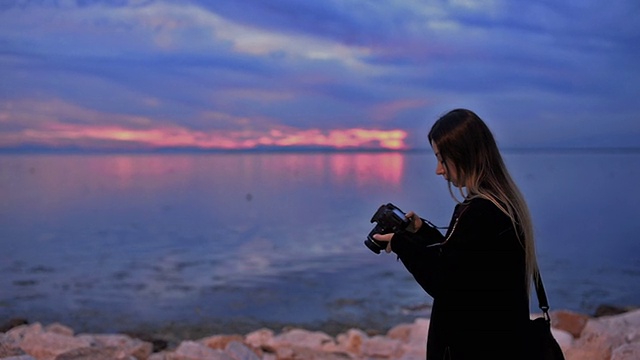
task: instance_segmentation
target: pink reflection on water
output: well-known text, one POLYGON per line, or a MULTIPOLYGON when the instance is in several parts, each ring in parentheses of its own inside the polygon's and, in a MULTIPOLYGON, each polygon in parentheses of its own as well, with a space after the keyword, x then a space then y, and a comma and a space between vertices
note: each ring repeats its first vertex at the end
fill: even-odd
POLYGON ((123 190, 134 188, 156 189, 160 190, 170 188, 185 182, 190 178, 185 176, 194 172, 194 158, 190 156, 157 155, 149 156, 123 155, 112 156, 104 159, 106 160, 101 164, 96 164, 93 171, 95 176, 100 178, 111 179, 116 188, 123 190))
POLYGON ((141 201, 169 195, 180 196, 186 191, 197 192, 199 200, 217 201, 249 199, 258 192, 264 194, 293 196, 295 190, 299 190, 298 196, 305 192, 334 187, 365 192, 400 187, 406 161, 403 153, 340 153, 288 154, 191 154, 169 155, 58 155, 5 157, 0 159, 3 168, 2 189, 7 205, 14 211, 21 208, 26 212, 37 208, 39 212, 55 212, 61 208, 92 206, 97 201, 115 196, 122 196, 127 199, 137 198, 141 201))
POLYGON ((360 154, 339 154, 331 157, 331 173, 338 183, 351 182, 354 178, 358 188, 367 187, 371 185, 380 184, 395 188, 400 185, 404 171, 404 155, 399 153, 364 153, 360 154))
POLYGON ((334 186, 362 188, 373 187, 399 187, 404 171, 404 153, 339 153, 299 154, 292 154, 249 154, 217 155, 198 161, 197 171, 202 171, 215 178, 214 183, 219 186, 240 187, 248 188, 259 185, 272 191, 288 192, 294 187, 327 186, 334 186))
POLYGON ((192 157, 153 156, 137 155, 37 155, 35 156, 8 156, 0 158, 0 166, 3 170, 1 187, 7 204, 11 205, 12 212, 21 209, 54 212, 58 209, 80 204, 86 204, 96 199, 119 193, 129 193, 137 195, 145 192, 163 190, 184 186, 186 179, 183 174, 192 173, 192 157))

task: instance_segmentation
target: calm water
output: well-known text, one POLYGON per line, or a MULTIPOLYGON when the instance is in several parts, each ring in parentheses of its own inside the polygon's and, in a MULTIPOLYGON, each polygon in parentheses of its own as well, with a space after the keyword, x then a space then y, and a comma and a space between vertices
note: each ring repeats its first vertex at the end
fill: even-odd
MULTIPOLYGON (((446 225, 454 205, 442 179, 434 175, 435 161, 431 153, 353 153, 345 154, 50 155, 0 155, 0 323, 15 316, 45 323, 58 321, 85 331, 122 331, 143 324, 158 326, 169 324, 219 326, 244 331, 265 325, 288 324, 325 329, 335 325, 382 329, 428 314, 430 301, 393 255, 374 255, 362 243, 372 226, 369 220, 379 205, 391 201, 406 211, 413 210, 437 224, 446 225)), ((637 208, 640 203, 640 153, 506 153, 506 161, 529 202, 536 225, 539 258, 552 308, 591 313, 599 305, 640 306, 640 221, 637 208)))

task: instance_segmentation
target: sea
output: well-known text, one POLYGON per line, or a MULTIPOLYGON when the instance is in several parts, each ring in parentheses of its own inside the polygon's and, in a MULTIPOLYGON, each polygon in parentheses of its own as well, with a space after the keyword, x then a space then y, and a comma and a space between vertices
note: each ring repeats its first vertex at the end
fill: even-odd
MULTIPOLYGON (((404 152, 298 152, 50 154, 0 154, 0 323, 17 318, 44 324, 58 322, 83 332, 121 332, 166 328, 199 329, 213 333, 245 333, 260 328, 304 327, 334 334, 352 327, 382 332, 398 324, 429 316, 432 299, 421 289, 393 254, 375 254, 362 244, 373 225, 371 218, 381 204, 392 203, 405 211, 412 210, 437 225, 447 226, 455 203, 444 180, 435 174, 436 160, 430 151, 404 152)), ((561 309, 592 315, 599 306, 634 307, 640 306, 640 151, 630 150, 504 150, 505 162, 528 202, 535 226, 538 260, 552 311, 561 309)), ((531 307, 533 313, 538 307, 534 296, 531 307)))

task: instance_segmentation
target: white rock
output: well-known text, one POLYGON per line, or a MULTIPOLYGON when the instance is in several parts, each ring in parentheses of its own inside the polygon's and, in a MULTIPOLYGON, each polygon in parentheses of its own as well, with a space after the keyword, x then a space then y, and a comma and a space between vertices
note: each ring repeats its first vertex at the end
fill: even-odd
POLYGON ((211 349, 204 345, 194 341, 183 341, 173 353, 168 354, 167 360, 235 360, 224 352, 225 351, 211 349))
POLYGON ((365 341, 368 337, 364 331, 357 329, 349 329, 346 333, 340 334, 337 337, 338 348, 348 353, 353 354, 357 356, 361 355, 363 350, 363 345, 365 341))
POLYGON ((242 343, 237 341, 233 341, 228 343, 225 349, 225 352, 232 356, 235 360, 260 360, 256 353, 252 351, 252 350, 242 343))
POLYGON ((92 345, 90 341, 69 336, 55 333, 39 332, 27 332, 20 343, 20 347, 28 354, 40 360, 53 360, 57 356, 75 349, 82 348, 88 348, 92 345))
POLYGON ((551 328, 551 331, 553 336, 556 340, 562 349, 565 351, 573 346, 574 339, 572 334, 566 331, 557 329, 555 328, 551 328))
POLYGON ((637 343, 627 344, 623 345, 615 349, 612 353, 611 360, 636 360, 640 359, 640 343, 636 342, 637 343))
POLYGON ((375 336, 371 338, 365 339, 362 348, 362 354, 368 357, 377 358, 391 358, 395 356, 399 355, 401 349, 401 341, 394 339, 390 339, 386 337, 380 336, 375 336))
POLYGON ((251 346, 258 348, 270 344, 274 336, 274 332, 269 329, 260 329, 250 333, 245 336, 245 342, 251 346))
POLYGON ((321 350, 325 344, 330 344, 334 342, 333 338, 325 333, 316 331, 309 331, 301 329, 292 329, 274 337, 270 344, 274 346, 294 346, 308 348, 314 350, 321 350))

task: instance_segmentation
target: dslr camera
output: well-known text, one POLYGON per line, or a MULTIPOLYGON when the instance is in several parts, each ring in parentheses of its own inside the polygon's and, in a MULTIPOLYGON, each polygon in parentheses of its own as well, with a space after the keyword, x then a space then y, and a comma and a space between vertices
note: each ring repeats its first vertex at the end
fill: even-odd
POLYGON ((380 206, 371 219, 371 223, 377 223, 368 235, 364 243, 372 252, 378 254, 387 247, 388 242, 375 240, 373 237, 374 234, 386 234, 399 232, 405 230, 411 221, 406 218, 406 214, 397 207, 391 203, 388 203, 380 206))

